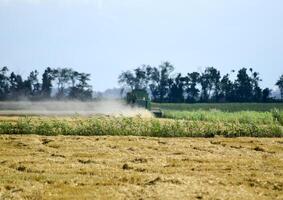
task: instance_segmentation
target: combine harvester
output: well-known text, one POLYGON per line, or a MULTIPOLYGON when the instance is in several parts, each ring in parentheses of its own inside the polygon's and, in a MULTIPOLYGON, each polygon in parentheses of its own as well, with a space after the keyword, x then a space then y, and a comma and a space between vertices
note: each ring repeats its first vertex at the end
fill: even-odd
POLYGON ((152 108, 151 106, 151 102, 148 94, 146 90, 138 89, 136 89, 132 91, 127 93, 126 99, 127 103, 128 104, 134 107, 134 106, 144 108, 148 110, 156 117, 160 118, 164 115, 163 114, 161 110, 162 109, 156 108, 152 108))

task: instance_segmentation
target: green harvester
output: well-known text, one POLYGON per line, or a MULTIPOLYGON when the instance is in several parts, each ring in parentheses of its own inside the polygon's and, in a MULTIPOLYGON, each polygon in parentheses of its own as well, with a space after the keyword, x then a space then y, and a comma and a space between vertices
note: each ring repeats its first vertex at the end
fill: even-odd
POLYGON ((161 109, 157 108, 153 108, 151 107, 151 103, 148 92, 146 90, 140 89, 136 89, 132 91, 127 93, 126 100, 129 105, 139 107, 144 108, 152 112, 155 117, 157 117, 161 118, 163 114, 162 113, 161 109))

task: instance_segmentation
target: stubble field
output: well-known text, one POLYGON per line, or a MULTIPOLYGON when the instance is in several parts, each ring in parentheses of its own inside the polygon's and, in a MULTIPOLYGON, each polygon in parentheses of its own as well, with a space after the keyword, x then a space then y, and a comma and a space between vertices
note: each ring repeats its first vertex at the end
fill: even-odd
POLYGON ((82 136, 52 136, 20 135, 0 135, 0 199, 283 199, 283 138, 225 138, 221 137, 211 138, 161 138, 122 136, 82 136))

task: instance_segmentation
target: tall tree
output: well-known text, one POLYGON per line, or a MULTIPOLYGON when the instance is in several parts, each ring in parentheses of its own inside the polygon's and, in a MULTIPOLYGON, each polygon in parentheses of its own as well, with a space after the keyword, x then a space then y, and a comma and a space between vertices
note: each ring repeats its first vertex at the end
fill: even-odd
POLYGON ((119 77, 119 83, 123 85, 123 87, 128 87, 132 90, 140 89, 145 90, 149 89, 153 100, 156 101, 164 102, 168 98, 170 87, 169 89, 170 84, 170 80, 174 67, 168 62, 163 62, 158 68, 149 66, 150 65, 144 65, 141 67, 136 68, 133 72, 131 71, 122 72, 122 73, 119 77))
POLYGON ((151 68, 151 71, 149 87, 154 101, 164 102, 168 97, 169 92, 170 88, 169 89, 172 73, 174 69, 173 65, 172 65, 168 62, 164 62, 157 68, 155 67, 151 68))
POLYGON ((259 86, 259 82, 262 81, 259 76, 259 73, 258 72, 254 72, 252 68, 250 68, 250 72, 252 73, 251 76, 251 80, 253 88, 253 101, 254 101, 258 102, 262 100, 262 90, 259 86))
POLYGON ((280 91, 281 96, 281 100, 283 100, 283 75, 281 75, 279 79, 276 83, 276 86, 278 86, 280 91))
POLYGON ((131 90, 134 90, 135 88, 135 79, 134 75, 131 71, 127 71, 125 72, 121 72, 123 73, 119 76, 118 80, 119 84, 123 84, 123 87, 130 87, 131 90))
POLYGON ((52 87, 52 81, 54 80, 53 71, 49 66, 44 72, 42 76, 42 87, 41 91, 43 98, 47 98, 47 99, 51 97, 52 87))
POLYGON ((69 88, 71 80, 71 78, 73 70, 69 68, 58 68, 53 70, 53 75, 57 83, 57 91, 58 89, 56 96, 58 99, 62 99, 67 97, 69 92, 68 88, 69 88))
POLYGON ((6 99, 9 92, 9 77, 7 77, 7 75, 8 71, 9 71, 7 67, 5 66, 0 69, 0 100, 2 100, 6 99))
POLYGON ((262 92, 262 101, 264 102, 268 102, 271 92, 272 91, 268 88, 265 88, 262 92))
POLYGON ((90 81, 90 74, 86 73, 80 73, 79 80, 78 78, 79 82, 78 87, 81 91, 82 93, 82 98, 80 99, 84 100, 88 100, 92 98, 92 93, 93 95, 92 88, 92 87, 89 83, 88 85, 88 81, 90 81))
POLYGON ((169 91, 168 98, 169 102, 175 102, 180 103, 184 102, 184 89, 185 79, 180 73, 174 78, 170 78, 169 83, 169 91))
POLYGON ((151 92, 152 98, 155 101, 159 101, 160 97, 159 84, 160 86, 160 72, 158 68, 154 67, 151 70, 150 75, 150 79, 149 88, 151 92))
POLYGON ((160 102, 164 102, 166 100, 167 96, 169 93, 169 83, 171 74, 174 70, 174 68, 172 64, 168 62, 164 62, 159 66, 160 72, 160 78, 158 87, 159 93, 160 102))
POLYGON ((31 89, 30 94, 31 92, 31 96, 36 97, 34 96, 39 96, 41 91, 40 89, 41 85, 39 82, 38 77, 39 74, 37 70, 35 70, 31 72, 26 83, 31 85, 29 86, 31 89))
POLYGON ((237 97, 237 101, 244 102, 248 102, 252 101, 253 97, 253 89, 252 80, 248 74, 247 72, 247 68, 243 68, 238 71, 237 78, 235 82, 237 97))
POLYGON ((75 76, 72 78, 74 78, 71 89, 70 90, 69 97, 73 99, 88 100, 90 100, 92 97, 92 88, 88 83, 89 80, 90 82, 90 74, 84 73, 75 73, 74 71, 75 76), (77 84, 74 83, 78 82, 77 83, 77 84))
POLYGON ((9 79, 10 87, 10 97, 13 99, 20 99, 26 96, 28 92, 29 90, 30 92, 30 86, 29 82, 24 82, 21 76, 22 75, 18 75, 13 72, 10 75, 9 79))
POLYGON ((134 70, 135 74, 135 80, 134 78, 135 85, 135 89, 145 89, 147 86, 147 79, 146 72, 144 68, 139 67, 134 70))
POLYGON ((230 102, 234 101, 234 85, 232 81, 230 80, 229 75, 229 74, 227 74, 223 76, 220 82, 220 91, 219 100, 221 101, 228 102, 226 101, 230 102))
POLYGON ((199 84, 200 74, 197 72, 191 72, 193 73, 188 73, 186 78, 185 79, 185 89, 187 96, 186 101, 192 103, 196 102, 197 101, 199 97, 199 93, 200 91, 197 87, 198 82, 199 84))
POLYGON ((212 67, 209 67, 205 69, 204 74, 203 72, 200 78, 200 83, 202 87, 202 89, 201 100, 207 102, 212 96, 213 100, 217 100, 219 98, 219 94, 220 78, 221 78, 220 73, 216 68, 212 67))
POLYGON ((150 77, 152 72, 152 68, 149 66, 144 65, 141 67, 139 67, 133 70, 133 72, 131 71, 127 71, 122 73, 119 77, 119 82, 121 85, 122 83, 124 87, 130 87, 131 90, 145 90, 149 87, 148 86, 150 79, 150 77))

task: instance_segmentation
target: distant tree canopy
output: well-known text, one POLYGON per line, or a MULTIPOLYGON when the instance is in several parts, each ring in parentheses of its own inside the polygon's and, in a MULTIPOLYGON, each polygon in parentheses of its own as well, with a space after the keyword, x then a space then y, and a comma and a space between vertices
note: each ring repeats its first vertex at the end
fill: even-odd
POLYGON ((16 100, 27 99, 31 100, 52 99, 52 98, 60 100, 65 99, 72 99, 87 100, 92 98, 92 87, 88 83, 90 80, 90 74, 82 73, 75 71, 70 68, 46 68, 44 72, 40 82, 39 74, 37 70, 30 72, 29 76, 24 81, 21 75, 16 74, 13 72, 9 73, 8 67, 3 67, 0 71, 0 100, 16 100))
POLYGON ((283 75, 281 75, 279 79, 276 83, 277 86, 279 87, 281 95, 281 100, 283 100, 283 75))
MULTIPOLYGON (((143 65, 131 71, 122 72, 119 77, 119 83, 125 88, 132 90, 146 90, 150 95, 152 100, 156 102, 169 102, 184 103, 207 102, 271 102, 275 100, 270 97, 271 89, 267 88, 262 89, 259 85, 261 79, 258 72, 256 72, 251 68, 242 68, 237 72, 235 80, 230 80, 230 74, 221 75, 220 71, 213 67, 208 67, 202 72, 191 72, 184 75, 174 72, 174 67, 170 62, 165 62, 157 67, 153 67, 149 65, 143 65)), ((51 99, 62 100, 69 99, 88 100, 92 99, 93 94, 92 87, 89 83, 90 79, 90 74, 76 71, 70 68, 53 68, 47 67, 41 76, 37 70, 31 71, 29 75, 24 79, 21 75, 9 71, 7 66, 0 68, 0 100, 20 100, 24 99, 33 100, 51 99)), ((281 93, 281 100, 283 100, 283 74, 276 83, 281 93)))
MULTIPOLYGON (((177 102, 181 103, 210 102, 268 102, 273 100, 270 97, 271 91, 268 87, 264 89, 260 88, 259 83, 261 80, 258 72, 254 72, 253 68, 243 68, 238 71, 236 78, 233 82, 228 74, 221 76, 220 71, 213 67, 208 67, 201 73, 196 72, 188 73, 184 76, 180 73, 174 73, 174 66, 168 62, 164 62, 159 67, 152 67, 149 65, 143 65, 131 71, 122 72, 119 78, 119 82, 123 87, 127 87, 132 90, 139 89, 143 89, 148 91, 155 102, 177 102)), ((283 74, 280 79, 276 84, 280 89, 283 96, 283 74)))

